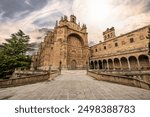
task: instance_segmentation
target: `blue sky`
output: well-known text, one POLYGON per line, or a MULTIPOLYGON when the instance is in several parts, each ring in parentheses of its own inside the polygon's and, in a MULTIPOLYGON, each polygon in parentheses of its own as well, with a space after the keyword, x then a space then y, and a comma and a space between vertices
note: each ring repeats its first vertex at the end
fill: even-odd
MULTIPOLYGON (((0 43, 4 41, 4 39, 9 37, 11 33, 15 32, 19 29, 21 29, 28 34, 33 30, 35 30, 41 28, 53 28, 56 20, 59 20, 61 16, 66 15, 70 16, 69 15, 73 14, 77 16, 78 20, 78 22, 84 23, 88 24, 87 25, 89 36, 89 41, 100 42, 98 41, 103 40, 102 36, 102 32, 106 30, 106 28, 108 28, 113 26, 117 29, 116 30, 117 35, 128 32, 137 28, 150 24, 150 0, 94 0, 0 0, 0 43)), ((31 42, 32 42, 36 41, 35 36, 39 34, 35 34, 35 35, 31 37, 31 42)))

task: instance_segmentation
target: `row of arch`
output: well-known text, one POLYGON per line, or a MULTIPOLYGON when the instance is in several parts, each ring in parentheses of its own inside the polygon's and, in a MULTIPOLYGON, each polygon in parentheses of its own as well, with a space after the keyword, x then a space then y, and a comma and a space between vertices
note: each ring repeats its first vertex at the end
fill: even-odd
POLYGON ((138 57, 132 56, 128 57, 114 58, 112 60, 112 58, 100 60, 90 61, 90 69, 101 69, 116 70, 146 70, 150 69, 150 57, 146 55, 139 55, 138 57))

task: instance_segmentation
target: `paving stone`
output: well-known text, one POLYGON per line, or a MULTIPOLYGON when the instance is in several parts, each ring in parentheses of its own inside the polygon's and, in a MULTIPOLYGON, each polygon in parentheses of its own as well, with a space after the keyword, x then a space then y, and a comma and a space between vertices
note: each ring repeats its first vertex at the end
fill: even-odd
POLYGON ((94 99, 100 100, 111 99, 115 99, 130 100, 128 99, 134 100, 138 100, 140 99, 145 100, 150 99, 150 90, 143 89, 134 87, 128 86, 112 83, 102 81, 98 81, 89 76, 86 75, 86 71, 82 70, 77 70, 69 71, 66 70, 62 71, 62 75, 59 76, 52 81, 48 81, 32 84, 21 86, 16 87, 4 88, 0 89, 0 99, 7 99, 14 100, 18 99, 23 100, 38 100, 36 99, 43 100, 87 100, 85 99, 92 100, 96 100, 94 99))

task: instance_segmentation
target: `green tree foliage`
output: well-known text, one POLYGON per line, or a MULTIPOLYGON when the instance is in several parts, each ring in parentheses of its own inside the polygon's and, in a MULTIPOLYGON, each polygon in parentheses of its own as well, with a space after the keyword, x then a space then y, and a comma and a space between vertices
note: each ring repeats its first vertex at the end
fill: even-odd
POLYGON ((29 68, 31 63, 31 57, 27 55, 25 55, 25 54, 28 49, 29 43, 29 38, 30 40, 29 36, 25 35, 23 31, 20 30, 16 33, 12 34, 10 38, 8 39, 6 39, 6 43, 4 43, 1 45, 0 54, 0 78, 6 78, 7 75, 11 75, 14 72, 15 68, 21 67, 22 68, 29 68))
POLYGON ((146 38, 149 40, 148 45, 149 50, 148 53, 150 56, 150 25, 148 28, 148 36, 146 38))

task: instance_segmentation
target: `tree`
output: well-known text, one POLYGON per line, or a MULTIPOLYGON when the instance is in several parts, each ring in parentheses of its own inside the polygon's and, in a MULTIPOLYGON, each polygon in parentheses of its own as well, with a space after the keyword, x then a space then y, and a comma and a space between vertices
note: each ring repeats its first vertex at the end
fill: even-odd
POLYGON ((148 53, 150 56, 150 25, 148 28, 148 36, 146 38, 149 40, 148 45, 148 53))
POLYGON ((31 57, 25 54, 28 49, 29 43, 29 39, 30 39, 28 35, 24 35, 26 34, 21 30, 20 30, 16 33, 10 35, 12 36, 8 39, 6 39, 6 43, 4 43, 1 45, 0 54, 0 78, 6 78, 7 75, 10 75, 14 72, 15 68, 21 67, 22 68, 29 68, 31 63, 31 57))

